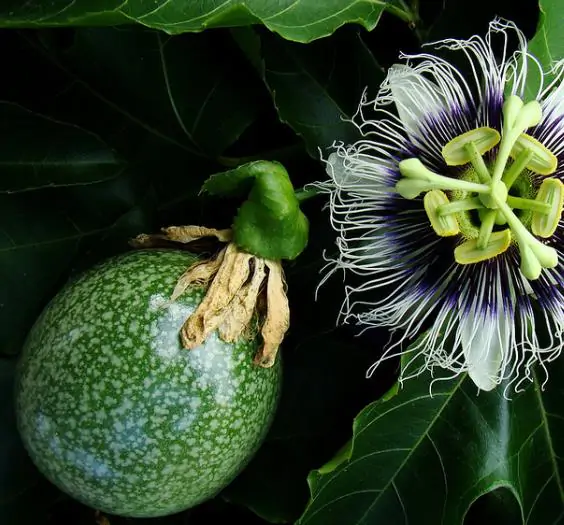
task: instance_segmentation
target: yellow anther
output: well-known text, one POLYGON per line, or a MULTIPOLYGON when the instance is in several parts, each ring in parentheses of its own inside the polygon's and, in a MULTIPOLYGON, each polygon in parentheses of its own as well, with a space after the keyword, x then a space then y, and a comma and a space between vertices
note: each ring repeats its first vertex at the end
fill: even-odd
POLYGON ((454 214, 448 215, 440 215, 439 212, 440 207, 450 203, 446 194, 439 190, 433 190, 426 193, 424 199, 424 207, 432 227, 435 232, 438 236, 445 237, 457 235, 460 232, 458 222, 454 214))
POLYGON ((501 137, 498 131, 492 128, 486 127, 482 127, 471 130, 456 137, 447 143, 442 149, 442 155, 447 165, 454 166, 467 164, 472 161, 472 156, 467 146, 472 142, 480 156, 491 149, 499 143, 501 137))
POLYGON ((535 138, 527 134, 523 133, 519 137, 514 144, 510 154, 513 159, 517 158, 523 151, 528 150, 533 154, 525 167, 534 172, 541 175, 550 175, 556 170, 558 162, 557 157, 548 149, 535 138))
POLYGON ((543 181, 540 187, 535 200, 543 203, 548 204, 548 211, 543 213, 537 211, 533 212, 531 227, 533 234, 543 238, 550 238, 554 233, 558 226, 561 217, 564 200, 564 185, 559 179, 550 178, 543 181))
POLYGON ((508 229, 491 233, 487 243, 484 248, 478 248, 478 239, 474 239, 467 241, 456 247, 454 251, 455 261, 460 264, 471 264, 494 258, 503 253, 508 249, 511 243, 511 231, 508 229))

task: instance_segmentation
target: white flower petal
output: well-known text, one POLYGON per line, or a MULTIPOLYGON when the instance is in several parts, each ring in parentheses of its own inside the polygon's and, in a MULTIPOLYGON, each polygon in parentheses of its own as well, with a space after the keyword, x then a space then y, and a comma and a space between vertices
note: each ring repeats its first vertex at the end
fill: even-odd
POLYGON ((445 97, 440 91, 437 85, 409 66, 405 65, 394 65, 389 70, 387 79, 393 99, 396 105, 399 117, 408 133, 413 136, 421 136, 419 124, 430 115, 437 114, 446 107, 445 97))
POLYGON ((344 164, 343 157, 339 156, 335 151, 329 155, 326 165, 326 170, 328 174, 336 185, 340 185, 346 179, 346 174, 344 164))
MULTIPOLYGON (((430 228, 422 206, 401 199, 394 189, 400 174, 398 162, 408 156, 422 158, 429 169, 444 170, 443 148, 452 138, 483 125, 501 129, 501 104, 507 91, 522 97, 527 83, 528 67, 538 67, 538 62, 528 54, 526 38, 513 23, 495 20, 484 38, 476 36, 466 40, 446 39, 427 47, 465 55, 469 67, 462 71, 442 57, 428 52, 403 57, 407 63, 391 67, 374 100, 364 96, 352 120, 361 136, 354 144, 336 142, 326 164, 330 180, 318 185, 328 192, 331 223, 338 235, 336 256, 328 260, 323 281, 337 270, 344 272, 345 294, 340 319, 346 321, 356 321, 362 327, 388 327, 393 333, 383 356, 370 368, 369 373, 382 361, 397 355, 410 354, 409 362, 402 367, 401 381, 427 370, 442 370, 435 378, 443 380, 466 372, 481 390, 491 390, 501 383, 516 391, 533 378, 532 370, 546 370, 545 365, 556 358, 564 347, 564 296, 557 285, 564 280, 564 255, 560 254, 560 266, 544 272, 537 281, 529 283, 519 271, 519 255, 510 251, 485 265, 459 265, 445 258, 443 242, 430 228), (548 338, 543 347, 537 338, 535 324, 540 322, 548 338), (533 299, 540 303, 542 315, 533 316, 533 299), (512 55, 513 45, 517 38, 517 51, 512 55), (452 300, 458 300, 458 308, 452 308, 452 300)), ((558 156, 564 154, 564 62, 554 68, 555 83, 538 90, 545 120, 530 133, 558 156)), ((560 231, 559 246, 564 240, 560 231)))
POLYGON ((461 342, 468 373, 473 382, 482 390, 489 391, 495 388, 499 383, 503 363, 510 350, 512 318, 508 320, 502 311, 495 315, 477 315, 472 313, 461 318, 460 323, 460 330, 461 342))

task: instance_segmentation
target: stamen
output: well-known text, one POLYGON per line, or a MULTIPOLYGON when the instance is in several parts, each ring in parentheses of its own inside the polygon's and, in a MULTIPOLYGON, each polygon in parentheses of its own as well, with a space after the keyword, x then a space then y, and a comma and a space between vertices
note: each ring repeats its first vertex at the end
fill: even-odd
POLYGON ((458 190, 483 194, 490 192, 489 186, 443 176, 435 173, 426 168, 420 160, 416 158, 402 160, 399 164, 401 174, 409 180, 401 179, 396 183, 396 190, 403 198, 412 199, 418 196, 422 192, 436 189, 445 190, 458 190))
POLYGON ((503 214, 498 210, 497 210, 496 214, 495 223, 496 225, 501 226, 507 224, 507 222, 503 214))
POLYGON ((507 204, 513 209, 528 210, 540 213, 541 214, 546 214, 550 213, 551 209, 551 205, 539 200, 535 200, 524 198, 512 196, 508 196, 507 200, 507 204))
POLYGON ((494 226, 497 213, 497 210, 487 210, 484 218, 481 225, 478 239, 477 240, 476 247, 482 250, 486 249, 493 231, 494 226))
POLYGON ((457 235, 460 231, 455 215, 442 215, 438 213, 439 209, 444 206, 449 204, 449 200, 445 193, 439 190, 434 190, 426 193, 424 199, 424 207, 432 227, 435 232, 438 236, 445 237, 457 235))
MULTIPOLYGON (((495 224, 501 226, 506 224, 507 222, 504 216, 498 211, 500 210, 496 210, 495 219, 495 224)), ((485 208, 485 207, 478 210, 478 214, 480 222, 481 224, 485 219, 487 214, 490 209, 491 208, 485 208)))
POLYGON ((491 176, 489 171, 482 156, 475 143, 471 142, 465 146, 465 148, 469 156, 469 161, 472 165, 476 171, 481 183, 486 184, 491 183, 491 176))
POLYGON ((483 209, 484 207, 481 201, 477 196, 473 198, 469 198, 448 203, 440 206, 437 210, 437 214, 440 216, 478 209, 483 209))
POLYGON ((550 175, 556 170, 558 162, 557 157, 547 148, 532 136, 523 133, 517 139, 512 149, 510 156, 514 158, 524 151, 530 151, 532 154, 530 160, 527 162, 526 167, 537 174, 544 175, 550 175))
POLYGON ((510 189, 521 173, 529 163, 534 155, 533 151, 528 149, 524 149, 517 155, 516 155, 512 164, 507 171, 503 174, 502 180, 505 184, 508 189, 510 189))
POLYGON ((544 180, 540 187, 535 202, 542 204, 549 210, 542 212, 534 211, 531 225, 531 229, 534 234, 543 238, 550 238, 554 233, 559 223, 561 217, 564 201, 564 184, 558 179, 551 178, 544 180))
POLYGON ((478 239, 472 239, 456 247, 454 251, 455 261, 462 265, 475 263, 494 258, 503 253, 508 249, 511 243, 511 232, 508 228, 501 231, 492 233, 489 238, 487 245, 483 248, 477 247, 478 239))

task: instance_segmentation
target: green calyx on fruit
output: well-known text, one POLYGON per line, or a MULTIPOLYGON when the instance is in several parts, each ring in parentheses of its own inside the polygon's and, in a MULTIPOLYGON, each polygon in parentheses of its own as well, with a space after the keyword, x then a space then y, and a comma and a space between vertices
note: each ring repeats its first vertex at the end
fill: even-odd
POLYGON ((199 306, 205 294, 201 287, 193 286, 171 303, 170 298, 181 274, 199 259, 185 250, 138 250, 108 260, 68 283, 47 306, 28 335, 21 357, 16 385, 16 411, 20 433, 30 456, 47 478, 74 498, 102 512, 133 517, 154 517, 180 512, 216 495, 244 468, 264 438, 274 414, 279 396, 282 369, 280 359, 269 369, 254 366, 251 359, 260 344, 255 334, 227 344, 213 331, 199 347, 187 352, 182 346, 178 334, 185 319, 199 306))
POLYGON ((307 218, 300 209, 300 200, 295 191, 286 169, 278 162, 261 160, 246 163, 234 169, 213 175, 203 185, 202 192, 213 196, 232 197, 248 196, 239 209, 233 223, 233 241, 241 250, 267 260, 295 259, 305 248, 308 241, 309 223, 307 218))
POLYGON ((256 330, 258 324, 263 343, 254 358, 255 365, 267 368, 273 366, 278 350, 289 327, 290 312, 286 294, 284 274, 280 261, 261 258, 241 250, 232 240, 232 230, 218 230, 197 226, 173 226, 163 229, 163 233, 154 235, 142 234, 132 241, 134 246, 146 248, 169 242, 185 244, 206 237, 215 237, 226 245, 216 256, 208 260, 199 261, 190 266, 179 279, 169 301, 174 302, 194 285, 207 288, 206 295, 196 310, 183 324, 180 335, 183 346, 188 349, 197 348, 213 331, 218 330, 220 338, 227 342, 234 342, 239 338, 256 330))

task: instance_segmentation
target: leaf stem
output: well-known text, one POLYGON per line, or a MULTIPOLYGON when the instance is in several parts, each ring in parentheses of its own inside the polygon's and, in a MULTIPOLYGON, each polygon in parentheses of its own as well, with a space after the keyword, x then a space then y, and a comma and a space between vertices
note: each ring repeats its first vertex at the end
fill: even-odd
MULTIPOLYGON (((385 8, 386 11, 411 25, 411 24, 415 24, 416 18, 411 10, 407 9, 407 6, 402 2, 404 9, 392 4, 388 3, 385 8)), ((374 3, 380 3, 379 1, 374 3)))
POLYGON ((298 189, 294 192, 297 199, 300 203, 310 199, 319 195, 324 192, 320 188, 307 188, 309 189, 303 188, 298 189))
MULTIPOLYGON (((421 42, 425 41, 426 36, 425 35, 426 31, 421 29, 420 24, 421 20, 419 14, 419 0, 412 0, 412 4, 411 6, 404 0, 399 0, 400 7, 391 3, 387 3, 384 10, 386 11, 407 23, 409 27, 413 30, 416 36, 421 42)), ((374 3, 381 4, 382 2, 378 1, 374 1, 374 3)))

